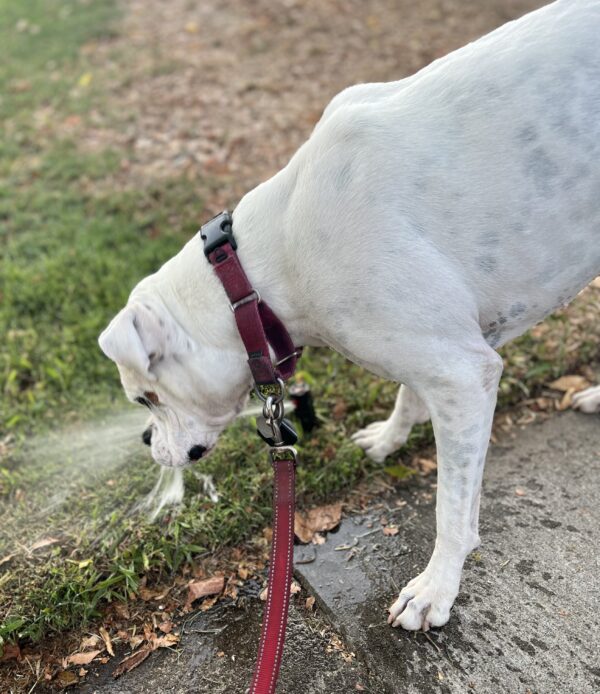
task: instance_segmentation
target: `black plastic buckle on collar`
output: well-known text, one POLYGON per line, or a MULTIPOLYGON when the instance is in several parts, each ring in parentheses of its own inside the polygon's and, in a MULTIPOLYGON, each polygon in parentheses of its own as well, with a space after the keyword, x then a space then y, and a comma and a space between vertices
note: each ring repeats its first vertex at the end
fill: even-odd
POLYGON ((214 217, 202 226, 199 232, 204 244, 204 253, 207 258, 216 249, 226 243, 230 244, 233 250, 237 250, 237 245, 232 230, 232 216, 228 211, 224 211, 214 217))

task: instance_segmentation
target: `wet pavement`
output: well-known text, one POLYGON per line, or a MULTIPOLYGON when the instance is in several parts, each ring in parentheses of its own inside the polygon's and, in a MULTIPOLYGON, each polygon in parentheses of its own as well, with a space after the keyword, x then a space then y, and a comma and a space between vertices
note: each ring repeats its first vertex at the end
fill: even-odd
MULTIPOLYGON (((585 694, 600 691, 599 620, 597 612, 600 598, 600 475, 600 419, 568 412, 538 425, 534 424, 491 448, 487 463, 481 512, 481 546, 467 561, 460 593, 447 626, 424 634, 392 629, 385 624, 385 611, 402 585, 424 568, 434 541, 434 480, 418 479, 365 515, 346 517, 337 533, 330 533, 325 544, 296 547, 296 576, 304 590, 294 599, 278 694, 302 694, 364 691, 382 693, 461 692, 544 694, 552 692, 585 694), (384 535, 381 518, 399 528, 396 535, 384 535), (304 605, 307 595, 316 596, 315 611, 308 611, 304 605)), ((88 675, 88 682, 77 691, 88 694, 140 694, 148 692, 243 692, 249 683, 259 635, 261 603, 250 595, 235 606, 222 606, 193 617, 186 624, 179 652, 157 652, 135 670, 114 681, 108 668, 88 675)))

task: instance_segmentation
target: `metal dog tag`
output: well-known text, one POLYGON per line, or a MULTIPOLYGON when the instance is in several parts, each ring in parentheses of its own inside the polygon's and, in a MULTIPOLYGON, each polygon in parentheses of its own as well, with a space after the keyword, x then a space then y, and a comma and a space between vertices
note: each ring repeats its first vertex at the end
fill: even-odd
MULTIPOLYGON (((293 446, 298 440, 298 436, 292 424, 288 419, 284 418, 279 424, 282 442, 278 445, 293 446)), ((263 415, 257 418, 257 432, 262 439, 270 446, 275 446, 275 436, 272 428, 263 415)))

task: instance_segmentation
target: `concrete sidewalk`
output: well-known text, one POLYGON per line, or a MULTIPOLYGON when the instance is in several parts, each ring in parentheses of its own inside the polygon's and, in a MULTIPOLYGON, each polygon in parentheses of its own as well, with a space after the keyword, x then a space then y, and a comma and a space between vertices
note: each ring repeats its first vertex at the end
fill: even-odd
MULTIPOLYGON (((600 692, 599 618, 600 582, 600 475, 600 423, 597 417, 567 413, 529 427, 489 450, 481 512, 481 548, 467 560, 461 591, 447 627, 424 634, 392 629, 385 624, 385 611, 403 584, 423 569, 433 546, 435 521, 432 482, 420 479, 370 513, 345 519, 337 533, 330 533, 326 544, 296 547, 296 574, 304 589, 293 610, 278 694, 302 694, 364 691, 382 693, 460 692, 554 694, 600 692), (384 536, 379 522, 382 515, 400 527, 397 536, 384 536), (352 660, 331 646, 339 637, 356 656, 352 660), (316 596, 318 610, 313 615, 302 607, 308 594, 316 596)), ((242 693, 250 680, 258 639, 261 607, 250 585, 242 607, 221 607, 197 616, 184 633, 180 654, 159 652, 132 672, 113 682, 108 669, 93 673, 78 691, 119 694, 205 692, 242 693)))

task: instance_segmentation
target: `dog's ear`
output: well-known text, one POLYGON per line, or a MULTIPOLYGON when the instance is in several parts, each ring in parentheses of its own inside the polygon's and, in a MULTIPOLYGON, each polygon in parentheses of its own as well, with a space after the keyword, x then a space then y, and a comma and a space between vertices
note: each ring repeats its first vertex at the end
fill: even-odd
POLYGON ((118 364, 135 370, 151 380, 156 380, 156 376, 151 371, 151 367, 164 356, 166 340, 164 330, 156 314, 149 306, 136 302, 127 306, 116 315, 100 336, 98 341, 102 350, 107 356, 118 364))

